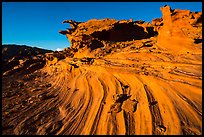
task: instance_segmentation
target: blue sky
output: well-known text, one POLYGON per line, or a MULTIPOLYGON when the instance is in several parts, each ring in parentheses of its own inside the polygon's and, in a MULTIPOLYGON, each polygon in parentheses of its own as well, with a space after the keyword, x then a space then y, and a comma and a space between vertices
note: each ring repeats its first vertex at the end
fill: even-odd
POLYGON ((64 30, 70 26, 67 24, 62 24, 62 21, 65 20, 70 19, 78 21, 87 21, 93 19, 113 18, 117 20, 126 19, 132 18, 134 21, 139 20, 143 20, 150 23, 152 19, 163 17, 159 8, 167 4, 173 9, 187 9, 191 11, 202 11, 202 2, 2 2, 2 44, 18 44, 38 47, 48 49, 55 50, 58 48, 62 49, 66 47, 70 46, 70 44, 65 36, 58 33, 59 30, 64 30))

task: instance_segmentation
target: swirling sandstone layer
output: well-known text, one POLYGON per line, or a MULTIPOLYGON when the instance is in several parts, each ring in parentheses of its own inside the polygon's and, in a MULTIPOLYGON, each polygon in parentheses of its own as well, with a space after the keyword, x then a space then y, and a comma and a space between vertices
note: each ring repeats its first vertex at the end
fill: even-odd
POLYGON ((183 10, 171 10, 170 6, 166 6, 161 8, 163 16, 159 19, 154 19, 151 24, 140 21, 127 20, 117 21, 113 19, 95 20, 91 20, 87 22, 79 22, 68 20, 64 22, 70 23, 72 28, 64 31, 60 31, 60 33, 66 35, 71 43, 71 48, 67 48, 60 52, 50 53, 46 54, 44 60, 30 60, 34 62, 42 62, 40 67, 32 67, 32 63, 26 66, 26 63, 21 63, 19 71, 14 71, 15 67, 6 71, 3 73, 2 84, 2 96, 3 100, 2 117, 3 134, 32 134, 47 135, 54 134, 73 135, 77 134, 88 135, 104 135, 108 134, 115 135, 128 135, 132 134, 139 135, 174 135, 191 134, 202 135, 202 13, 183 10))

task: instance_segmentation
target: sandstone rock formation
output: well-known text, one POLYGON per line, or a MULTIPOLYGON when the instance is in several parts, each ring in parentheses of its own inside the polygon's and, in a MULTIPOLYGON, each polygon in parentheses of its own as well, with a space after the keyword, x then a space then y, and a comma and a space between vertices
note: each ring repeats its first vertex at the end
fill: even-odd
MULTIPOLYGON (((66 48, 62 51, 32 56, 24 56, 16 57, 11 56, 3 62, 2 91, 2 134, 31 135, 35 134, 40 135, 125 135, 202 135, 202 24, 202 13, 185 10, 171 9, 168 5, 161 8, 163 18, 155 19, 150 23, 142 21, 124 20, 118 21, 114 19, 90 20, 86 22, 79 22, 71 20, 67 20, 62 23, 70 23, 71 28, 59 32, 67 37, 71 43, 71 47, 66 48)), ((7 54, 3 54, 3 58, 6 58, 7 54)), ((7 51, 2 48, 2 52, 7 51)))
POLYGON ((202 37, 202 13, 200 12, 191 12, 188 10, 176 10, 178 9, 172 10, 169 6, 165 6, 161 8, 161 10, 163 15, 162 20, 163 18, 163 26, 159 29, 158 33, 159 33, 157 41, 160 46, 166 49, 171 50, 174 52, 186 53, 187 52, 201 52, 200 47, 194 46, 193 43, 201 43, 202 37), (181 45, 185 45, 186 46, 181 46, 181 45))
MULTIPOLYGON (((132 19, 128 20, 125 20, 117 21, 114 19, 105 19, 99 20, 93 19, 95 20, 89 20, 88 22, 80 23, 70 20, 63 21, 72 25, 74 22, 75 26, 71 28, 64 31, 59 31, 59 34, 60 33, 67 36, 67 37, 71 43, 71 48, 79 50, 80 56, 90 56, 94 55, 93 49, 94 50, 101 48, 105 48, 107 49, 111 47, 113 42, 117 44, 123 42, 145 39, 157 35, 157 31, 156 33, 151 25, 144 25, 142 21, 135 21, 134 23, 132 19), (86 53, 81 53, 81 48, 86 53), (91 55, 89 55, 90 53, 91 51, 91 55), (107 43, 112 43, 110 44, 107 43)), ((76 53, 74 57, 79 57, 76 53)))

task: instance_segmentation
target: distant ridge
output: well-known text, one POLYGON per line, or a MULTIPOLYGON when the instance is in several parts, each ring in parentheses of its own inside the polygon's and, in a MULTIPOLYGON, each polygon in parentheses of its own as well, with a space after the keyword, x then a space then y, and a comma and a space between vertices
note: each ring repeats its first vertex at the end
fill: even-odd
POLYGON ((25 45, 9 44, 3 44, 2 47, 2 60, 8 60, 15 56, 20 56, 27 57, 34 56, 38 54, 43 54, 51 52, 52 52, 54 51, 50 50, 34 47, 29 46, 25 45))

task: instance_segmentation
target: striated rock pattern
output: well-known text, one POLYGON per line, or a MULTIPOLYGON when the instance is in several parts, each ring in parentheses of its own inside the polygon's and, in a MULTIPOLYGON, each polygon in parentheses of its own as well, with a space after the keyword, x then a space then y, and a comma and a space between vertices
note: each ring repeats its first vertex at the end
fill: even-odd
POLYGON ((3 73, 2 80, 2 134, 30 135, 110 135, 202 135, 202 32, 202 12, 191 12, 187 10, 172 10, 168 5, 161 8, 163 18, 155 19, 150 24, 143 21, 124 20, 118 21, 113 19, 93 20, 86 22, 78 22, 71 20, 67 20, 62 23, 70 23, 71 28, 64 31, 60 31, 60 33, 67 36, 71 43, 71 47, 59 52, 46 53, 39 61, 38 56, 33 60, 19 60, 8 65, 9 68, 3 73), (15 70, 18 63, 23 65, 21 71, 9 72, 15 70), (43 65, 37 65, 35 64, 43 61, 43 65), (27 70, 34 64, 32 71, 27 70), (30 67, 25 67, 28 62, 30 67))

